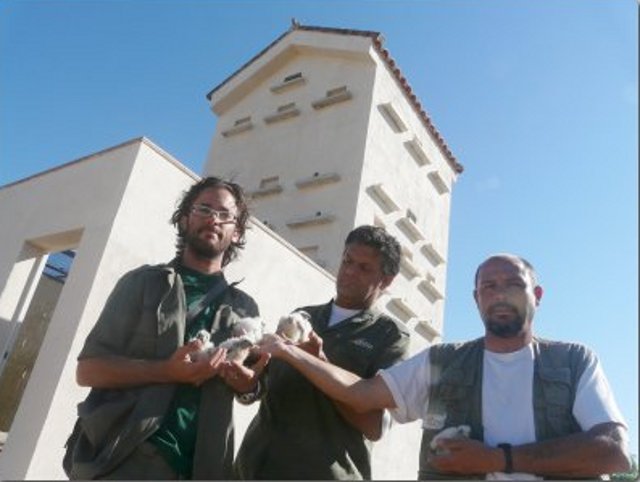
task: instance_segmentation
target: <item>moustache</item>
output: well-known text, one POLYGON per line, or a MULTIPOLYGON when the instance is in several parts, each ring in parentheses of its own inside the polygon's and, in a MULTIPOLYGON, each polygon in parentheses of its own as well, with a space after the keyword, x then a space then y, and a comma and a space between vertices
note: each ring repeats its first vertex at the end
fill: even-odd
POLYGON ((490 312, 492 312, 496 310, 505 309, 510 310, 514 312, 518 312, 517 311, 516 307, 505 302, 499 302, 490 306, 488 310, 490 312))
POLYGON ((197 232, 198 234, 205 233, 212 233, 218 235, 220 235, 222 231, 221 230, 221 229, 214 227, 201 227, 197 232))

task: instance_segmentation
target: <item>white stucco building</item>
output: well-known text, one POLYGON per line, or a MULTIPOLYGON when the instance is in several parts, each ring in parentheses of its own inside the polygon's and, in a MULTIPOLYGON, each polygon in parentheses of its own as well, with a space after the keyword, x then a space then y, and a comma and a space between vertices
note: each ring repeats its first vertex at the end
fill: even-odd
MULTIPOLYGON (((255 218, 251 219, 247 247, 226 270, 229 280, 244 278, 242 288, 254 296, 270 329, 281 315, 300 305, 327 302, 334 294, 334 278, 345 236, 356 225, 371 223, 385 226, 404 245, 402 271, 379 304, 411 327, 413 352, 441 336, 451 190, 461 168, 425 114, 375 32, 294 26, 211 92, 208 97, 219 120, 203 175, 232 175, 253 194, 255 218)), ((127 271, 142 264, 168 261, 174 254, 175 233, 168 221, 179 196, 198 176, 145 137, 129 141, 0 188, 0 223, 11 228, 0 231, 0 347, 5 355, 0 365, 0 388, 25 335, 21 331, 48 254, 68 249, 76 252, 72 267, 56 301, 46 301, 53 309, 41 345, 0 456, 0 479, 64 479, 61 463, 64 444, 76 418, 76 406, 88 392, 75 384, 76 357, 116 281, 127 271)), ((374 447, 373 470, 375 479, 415 479, 421 430, 417 422, 395 427, 374 447)), ((257 407, 236 406, 237 446, 257 407)))
POLYGON ((462 168, 425 112, 376 32, 300 26, 294 23, 290 29, 207 94, 212 111, 219 117, 205 171, 235 177, 253 196, 256 217, 322 266, 335 273, 339 264, 343 240, 351 229, 362 224, 382 225, 401 242, 403 249, 402 271, 383 299, 386 309, 431 342, 441 339, 446 281, 450 205, 453 185, 462 168))

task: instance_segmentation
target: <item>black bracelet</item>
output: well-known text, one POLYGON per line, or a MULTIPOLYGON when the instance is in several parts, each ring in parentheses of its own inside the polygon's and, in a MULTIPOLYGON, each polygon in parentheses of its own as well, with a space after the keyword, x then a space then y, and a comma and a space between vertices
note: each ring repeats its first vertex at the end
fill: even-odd
POLYGON ((247 393, 240 394, 236 394, 236 400, 243 405, 247 405, 252 403, 259 399, 262 394, 262 385, 259 379, 255 388, 251 391, 247 393))
POLYGON ((502 449, 504 453, 505 457, 505 468, 503 472, 509 474, 513 473, 512 445, 507 443, 506 443, 502 443, 497 446, 502 449))

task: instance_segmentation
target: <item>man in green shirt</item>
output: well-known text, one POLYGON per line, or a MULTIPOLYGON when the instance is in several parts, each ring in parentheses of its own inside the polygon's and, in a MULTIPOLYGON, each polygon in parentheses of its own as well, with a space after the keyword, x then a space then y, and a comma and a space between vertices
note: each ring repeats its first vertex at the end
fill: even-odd
POLYGON ((224 349, 214 349, 208 357, 192 357, 193 352, 201 350, 201 341, 191 341, 199 330, 206 328, 216 346, 231 336, 232 325, 240 318, 258 316, 258 306, 249 295, 226 283, 222 268, 235 258, 245 243, 245 230, 249 215, 243 192, 237 184, 209 176, 187 190, 171 219, 178 232, 176 258, 168 264, 140 267, 124 275, 116 285, 78 358, 77 382, 92 389, 86 400, 78 406, 80 434, 70 451, 71 461, 68 474, 73 479, 224 479, 230 477, 233 454, 233 431, 232 410, 234 394, 249 402, 259 388, 259 375, 268 359, 265 355, 252 367, 244 369, 229 366, 224 349))
MULTIPOLYGON (((267 389, 258 413, 247 430, 234 465, 235 476, 243 479, 300 480, 371 479, 370 441, 381 437, 383 411, 374 411, 361 415, 325 396, 292 367, 280 360, 270 361, 267 376, 267 389)), ((361 225, 348 235, 336 281, 336 297, 326 304, 301 308, 310 315, 313 329, 312 340, 303 346, 317 356, 363 377, 372 377, 381 369, 392 365, 406 356, 410 336, 401 324, 374 308, 374 304, 399 271, 400 247, 397 241, 382 228, 361 225)))

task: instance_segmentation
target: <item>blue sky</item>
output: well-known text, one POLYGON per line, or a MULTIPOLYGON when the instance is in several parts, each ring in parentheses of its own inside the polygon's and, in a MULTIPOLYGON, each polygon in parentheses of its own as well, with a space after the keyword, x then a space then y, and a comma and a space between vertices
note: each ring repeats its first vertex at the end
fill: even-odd
POLYGON ((638 3, 633 0, 539 0, 249 1, 166 0, 56 1, 5 0, 0 3, 0 186, 137 137, 146 136, 200 174, 216 122, 204 95, 288 28, 292 17, 306 25, 376 30, 383 34, 388 49, 465 170, 453 189, 445 319, 446 342, 481 336, 482 327, 471 296, 473 273, 478 263, 491 253, 509 251, 527 257, 537 268, 545 294, 535 322, 537 334, 544 337, 583 342, 599 354, 618 401, 631 429, 632 452, 638 455, 638 3))

